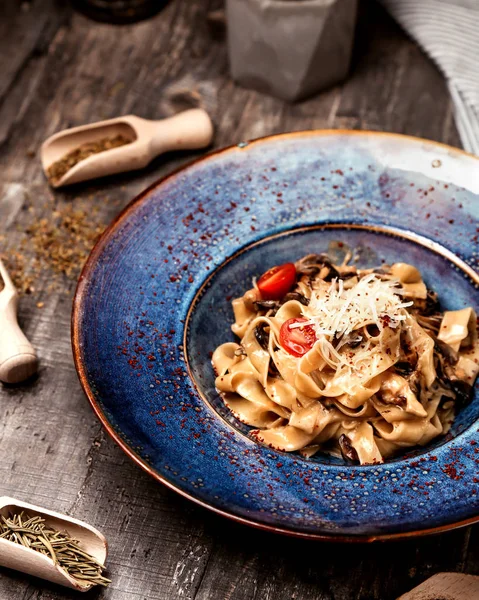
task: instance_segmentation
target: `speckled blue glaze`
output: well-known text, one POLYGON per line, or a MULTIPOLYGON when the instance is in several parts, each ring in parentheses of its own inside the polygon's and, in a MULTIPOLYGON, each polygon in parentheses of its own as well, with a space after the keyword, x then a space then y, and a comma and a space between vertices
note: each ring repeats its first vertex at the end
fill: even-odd
POLYGON ((135 200, 105 233, 90 258, 80 280, 74 305, 73 336, 75 359, 82 384, 99 417, 121 446, 149 472, 181 493, 213 509, 248 523, 306 536, 371 539, 449 527, 479 516, 479 396, 460 414, 453 427, 451 439, 437 441, 433 446, 377 466, 348 466, 320 455, 309 460, 269 449, 248 438, 248 428, 230 416, 215 393, 209 354, 218 344, 232 338, 230 298, 242 292, 255 276, 274 264, 295 259, 309 251, 326 250, 331 240, 340 240, 361 251, 362 264, 405 259, 419 266, 428 284, 439 292, 444 308, 478 307, 477 271, 478 263, 479 161, 454 149, 421 140, 385 134, 346 132, 309 132, 268 138, 216 153, 170 176, 135 200))

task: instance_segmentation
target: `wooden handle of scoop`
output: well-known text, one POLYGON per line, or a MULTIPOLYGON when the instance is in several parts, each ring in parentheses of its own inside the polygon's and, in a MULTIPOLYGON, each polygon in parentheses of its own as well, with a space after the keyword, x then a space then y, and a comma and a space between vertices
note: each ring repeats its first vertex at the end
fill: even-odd
POLYGON ((38 362, 35 350, 19 326, 17 318, 18 294, 1 260, 0 261, 0 274, 4 283, 4 288, 0 293, 0 381, 7 383, 18 383, 31 377, 37 370, 38 362))
POLYGON ((150 145, 152 156, 156 156, 165 152, 177 150, 188 150, 202 148, 207 146, 211 143, 213 135, 213 124, 207 112, 202 109, 191 109, 180 113, 172 117, 155 122, 155 127, 150 145))

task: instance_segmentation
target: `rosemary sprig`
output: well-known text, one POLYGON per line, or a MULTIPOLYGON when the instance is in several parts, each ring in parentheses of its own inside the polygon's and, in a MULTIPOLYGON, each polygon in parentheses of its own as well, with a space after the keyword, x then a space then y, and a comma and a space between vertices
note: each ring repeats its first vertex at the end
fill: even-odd
POLYGON ((106 587, 111 581, 102 575, 104 569, 103 565, 81 548, 78 541, 71 538, 69 534, 52 528, 46 525, 45 520, 39 516, 30 516, 22 512, 18 514, 11 514, 7 517, 0 515, 0 538, 17 543, 48 556, 53 562, 64 570, 82 585, 101 585, 106 587))

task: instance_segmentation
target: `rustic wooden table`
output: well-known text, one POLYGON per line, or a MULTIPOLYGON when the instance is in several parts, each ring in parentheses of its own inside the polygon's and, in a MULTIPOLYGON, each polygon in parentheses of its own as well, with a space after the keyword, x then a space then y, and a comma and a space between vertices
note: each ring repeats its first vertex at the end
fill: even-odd
MULTIPOLYGON (((352 75, 346 83, 295 106, 237 87, 229 78, 224 30, 214 17, 222 2, 195 0, 173 0, 164 11, 149 21, 126 27, 100 25, 72 12, 67 2, 51 0, 4 0, 0 6, 0 212, 2 227, 0 248, 9 262, 23 262, 23 280, 33 277, 30 292, 21 297, 19 320, 40 354, 40 373, 33 383, 0 389, 0 492, 82 518, 104 531, 110 545, 108 565, 113 583, 109 589, 89 592, 87 598, 123 600, 218 599, 393 599, 440 570, 479 573, 479 527, 470 527, 439 536, 403 542, 365 546, 312 543, 275 536, 234 524, 189 502, 160 485, 133 464, 104 433, 81 390, 73 364, 70 346, 70 310, 81 254, 67 275, 58 274, 59 263, 49 262, 31 233, 41 218, 58 221, 66 211, 77 210, 103 228, 129 200, 156 179, 192 158, 192 154, 159 158, 145 171, 53 193, 43 177, 38 156, 39 145, 49 135, 66 127, 130 113, 156 119, 200 102, 216 121, 216 147, 276 132, 314 128, 356 128, 400 132, 460 145, 444 81, 433 65, 375 3, 362 5, 352 75)), ((1 600, 36 600, 76 598, 78 594, 4 569, 0 573, 1 600)), ((71 244, 74 248, 77 235, 70 226, 71 244)))

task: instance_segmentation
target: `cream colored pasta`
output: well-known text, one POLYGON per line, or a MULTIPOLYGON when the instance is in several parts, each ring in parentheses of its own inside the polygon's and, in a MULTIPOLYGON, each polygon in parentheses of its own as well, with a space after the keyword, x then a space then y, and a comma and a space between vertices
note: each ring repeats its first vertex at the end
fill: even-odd
POLYGON ((225 403, 239 420, 255 428, 252 434, 261 442, 284 451, 298 451, 309 457, 321 450, 363 464, 378 463, 406 448, 424 445, 449 430, 457 408, 470 398, 479 369, 479 348, 475 313, 471 307, 456 311, 441 312, 434 293, 428 290, 416 266, 400 263, 369 270, 360 270, 346 264, 334 265, 326 254, 307 256, 295 263, 296 279, 289 292, 279 299, 265 300, 256 286, 232 302, 235 321, 231 328, 240 341, 224 343, 214 351, 212 362, 217 375, 215 384, 225 403), (303 346, 291 348, 288 339, 303 341, 303 346))

